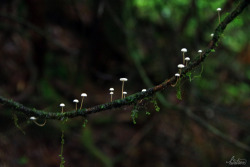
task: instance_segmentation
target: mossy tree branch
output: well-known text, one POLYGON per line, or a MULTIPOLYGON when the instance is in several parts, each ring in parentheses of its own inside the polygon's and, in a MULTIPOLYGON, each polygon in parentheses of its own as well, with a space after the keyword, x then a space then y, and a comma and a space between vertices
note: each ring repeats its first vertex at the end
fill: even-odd
MULTIPOLYGON (((88 108, 85 108, 80 110, 61 113, 62 112, 47 112, 40 110, 30 108, 23 105, 14 101, 10 100, 0 96, 0 102, 4 107, 11 108, 28 116, 34 116, 38 118, 51 119, 57 119, 59 120, 63 118, 71 118, 79 116, 85 117, 88 115, 92 114, 106 110, 117 108, 124 106, 136 104, 138 101, 148 97, 154 96, 155 93, 162 91, 176 82, 177 78, 174 76, 169 79, 154 87, 150 88, 145 92, 140 92, 129 96, 124 99, 119 99, 112 102, 107 103, 88 108)), ((195 68, 198 67, 217 46, 222 34, 226 28, 228 24, 232 22, 249 4, 250 0, 242 0, 238 6, 222 21, 214 31, 214 35, 207 49, 203 53, 200 59, 200 55, 197 55, 195 59, 191 62, 190 62, 188 66, 184 68, 180 78, 186 77, 185 74, 195 68)))

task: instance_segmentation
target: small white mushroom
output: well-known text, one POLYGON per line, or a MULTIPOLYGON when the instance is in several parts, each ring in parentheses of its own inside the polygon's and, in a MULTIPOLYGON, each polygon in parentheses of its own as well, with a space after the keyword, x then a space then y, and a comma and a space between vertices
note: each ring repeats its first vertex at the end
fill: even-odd
POLYGON ((32 117, 31 115, 30 120, 36 120, 37 118, 33 116, 32 117))
POLYGON ((186 48, 182 48, 181 51, 182 53, 183 51, 183 64, 185 64, 185 54, 187 51, 187 49, 186 48))
POLYGON ((177 73, 174 75, 177 77, 177 81, 175 82, 177 82, 180 76, 180 75, 181 74, 177 73))
POLYGON ((176 83, 173 85, 170 86, 174 87, 176 85, 180 76, 179 72, 178 74, 177 72, 175 75, 177 79, 176 78, 176 83))
POLYGON ((181 76, 181 72, 182 68, 186 67, 182 64, 180 64, 177 66, 179 69, 179 73, 181 76))
POLYGON ((219 23, 220 25, 220 14, 221 8, 217 8, 218 13, 219 23))
POLYGON ((126 78, 120 78, 120 81, 122 81, 122 94, 121 98, 123 99, 123 94, 124 86, 124 82, 128 81, 128 79, 126 78))
POLYGON ((77 109, 77 103, 79 103, 79 100, 78 99, 74 99, 73 102, 74 103, 76 103, 76 111, 77 109))
POLYGON ((186 48, 182 48, 181 51, 182 52, 187 52, 187 49, 186 48))
POLYGON ((146 89, 142 89, 142 92, 146 92, 146 89))
POLYGON ((84 97, 87 97, 87 94, 86 93, 82 93, 81 95, 82 99, 81 101, 80 110, 82 109, 82 105, 83 103, 84 97))
POLYGON ((63 107, 65 107, 65 105, 66 104, 62 103, 61 102, 60 107, 62 107, 62 111, 61 111, 63 114, 63 107))
POLYGON ((114 91, 114 88, 110 88, 109 91, 114 91))
POLYGON ((190 61, 190 58, 188 57, 185 58, 186 65, 187 67, 188 61, 190 61))
POLYGON ((127 92, 123 92, 124 97, 124 99, 127 94, 127 92))
POLYGON ((201 58, 202 50, 198 50, 198 52, 200 55, 200 60, 201 58))
POLYGON ((38 119, 34 116, 31 116, 30 119, 31 120, 37 125, 42 127, 43 126, 46 124, 46 119, 45 122, 42 124, 41 124, 36 121, 38 119))
POLYGON ((215 35, 213 33, 209 36, 213 37, 215 35))
POLYGON ((115 92, 110 92, 111 98, 111 103, 112 101, 112 97, 114 93, 115 92))

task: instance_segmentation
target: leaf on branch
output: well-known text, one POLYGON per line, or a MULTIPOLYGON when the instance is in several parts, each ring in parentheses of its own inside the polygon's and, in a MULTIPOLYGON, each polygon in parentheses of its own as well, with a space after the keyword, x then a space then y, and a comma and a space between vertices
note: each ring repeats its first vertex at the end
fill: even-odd
POLYGON ((181 89, 181 87, 179 83, 176 88, 177 88, 177 94, 176 92, 177 99, 182 100, 181 89))

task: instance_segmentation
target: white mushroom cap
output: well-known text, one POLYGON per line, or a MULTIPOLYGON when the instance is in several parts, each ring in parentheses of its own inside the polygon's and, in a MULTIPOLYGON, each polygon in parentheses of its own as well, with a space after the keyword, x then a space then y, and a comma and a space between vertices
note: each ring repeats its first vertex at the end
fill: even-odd
POLYGON ((142 89, 142 92, 146 92, 146 89, 142 89))
POLYGON ((181 75, 178 73, 176 73, 175 76, 178 77, 181 75))
POLYGON ((198 53, 202 53, 202 50, 198 50, 198 53))
POLYGON ((32 117, 31 115, 30 120, 36 120, 37 118, 33 116, 32 117))
POLYGON ((120 78, 120 81, 128 81, 128 79, 126 78, 120 78))
POLYGON ((213 33, 209 36, 213 37, 215 35, 213 33))
POLYGON ((113 91, 114 91, 114 88, 111 88, 108 90, 113 91))
POLYGON ((81 96, 83 97, 87 97, 87 94, 86 93, 82 93, 81 96))
POLYGON ((60 107, 64 107, 65 105, 66 104, 62 103, 61 102, 60 107))
POLYGON ((217 11, 221 11, 221 8, 217 8, 217 11))
POLYGON ((181 51, 182 52, 187 52, 187 49, 186 48, 182 48, 181 51))
POLYGON ((187 57, 186 56, 185 61, 190 61, 190 59, 191 58, 187 57))
POLYGON ((74 103, 78 103, 80 101, 78 99, 74 99, 73 101, 74 103))
POLYGON ((115 94, 113 93, 115 92, 110 92, 111 95, 115 94))
POLYGON ((186 67, 182 64, 180 64, 176 67, 181 68, 179 69, 186 67))
POLYGON ((123 92, 123 94, 127 94, 127 92, 123 92))

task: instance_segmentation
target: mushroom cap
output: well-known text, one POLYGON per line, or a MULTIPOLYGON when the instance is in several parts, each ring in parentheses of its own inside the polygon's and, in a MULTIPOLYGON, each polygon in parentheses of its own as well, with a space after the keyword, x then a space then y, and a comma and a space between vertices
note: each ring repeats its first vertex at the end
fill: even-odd
POLYGON ((126 78, 120 78, 120 81, 128 81, 128 79, 126 78))
POLYGON ((217 11, 221 11, 221 8, 217 8, 217 11))
POLYGON ((178 77, 181 75, 178 73, 176 73, 175 76, 178 77))
POLYGON ((115 92, 110 92, 111 95, 115 94, 113 93, 115 92))
POLYGON ((80 101, 78 99, 74 99, 73 101, 74 103, 78 103, 80 101))
POLYGON ((202 50, 198 50, 198 53, 202 53, 202 50))
POLYGON ((146 89, 142 89, 142 92, 146 92, 146 89))
POLYGON ((113 91, 114 91, 114 88, 111 88, 108 90, 113 91))
POLYGON ((31 115, 30 120, 36 120, 37 118, 33 116, 32 117, 31 115))
POLYGON ((61 102, 60 107, 64 107, 65 105, 66 104, 62 103, 61 102))
POLYGON ((181 51, 182 52, 187 52, 187 49, 186 48, 182 48, 181 51))
POLYGON ((179 69, 186 67, 182 64, 180 64, 176 67, 181 68, 179 69))
POLYGON ((185 61, 190 61, 190 59, 191 58, 187 57, 186 56, 185 61))
POLYGON ((209 36, 213 37, 215 35, 213 33, 209 36))
POLYGON ((82 93, 81 96, 83 97, 87 97, 87 94, 86 93, 82 93))
POLYGON ((127 92, 123 92, 123 94, 127 94, 127 92))

